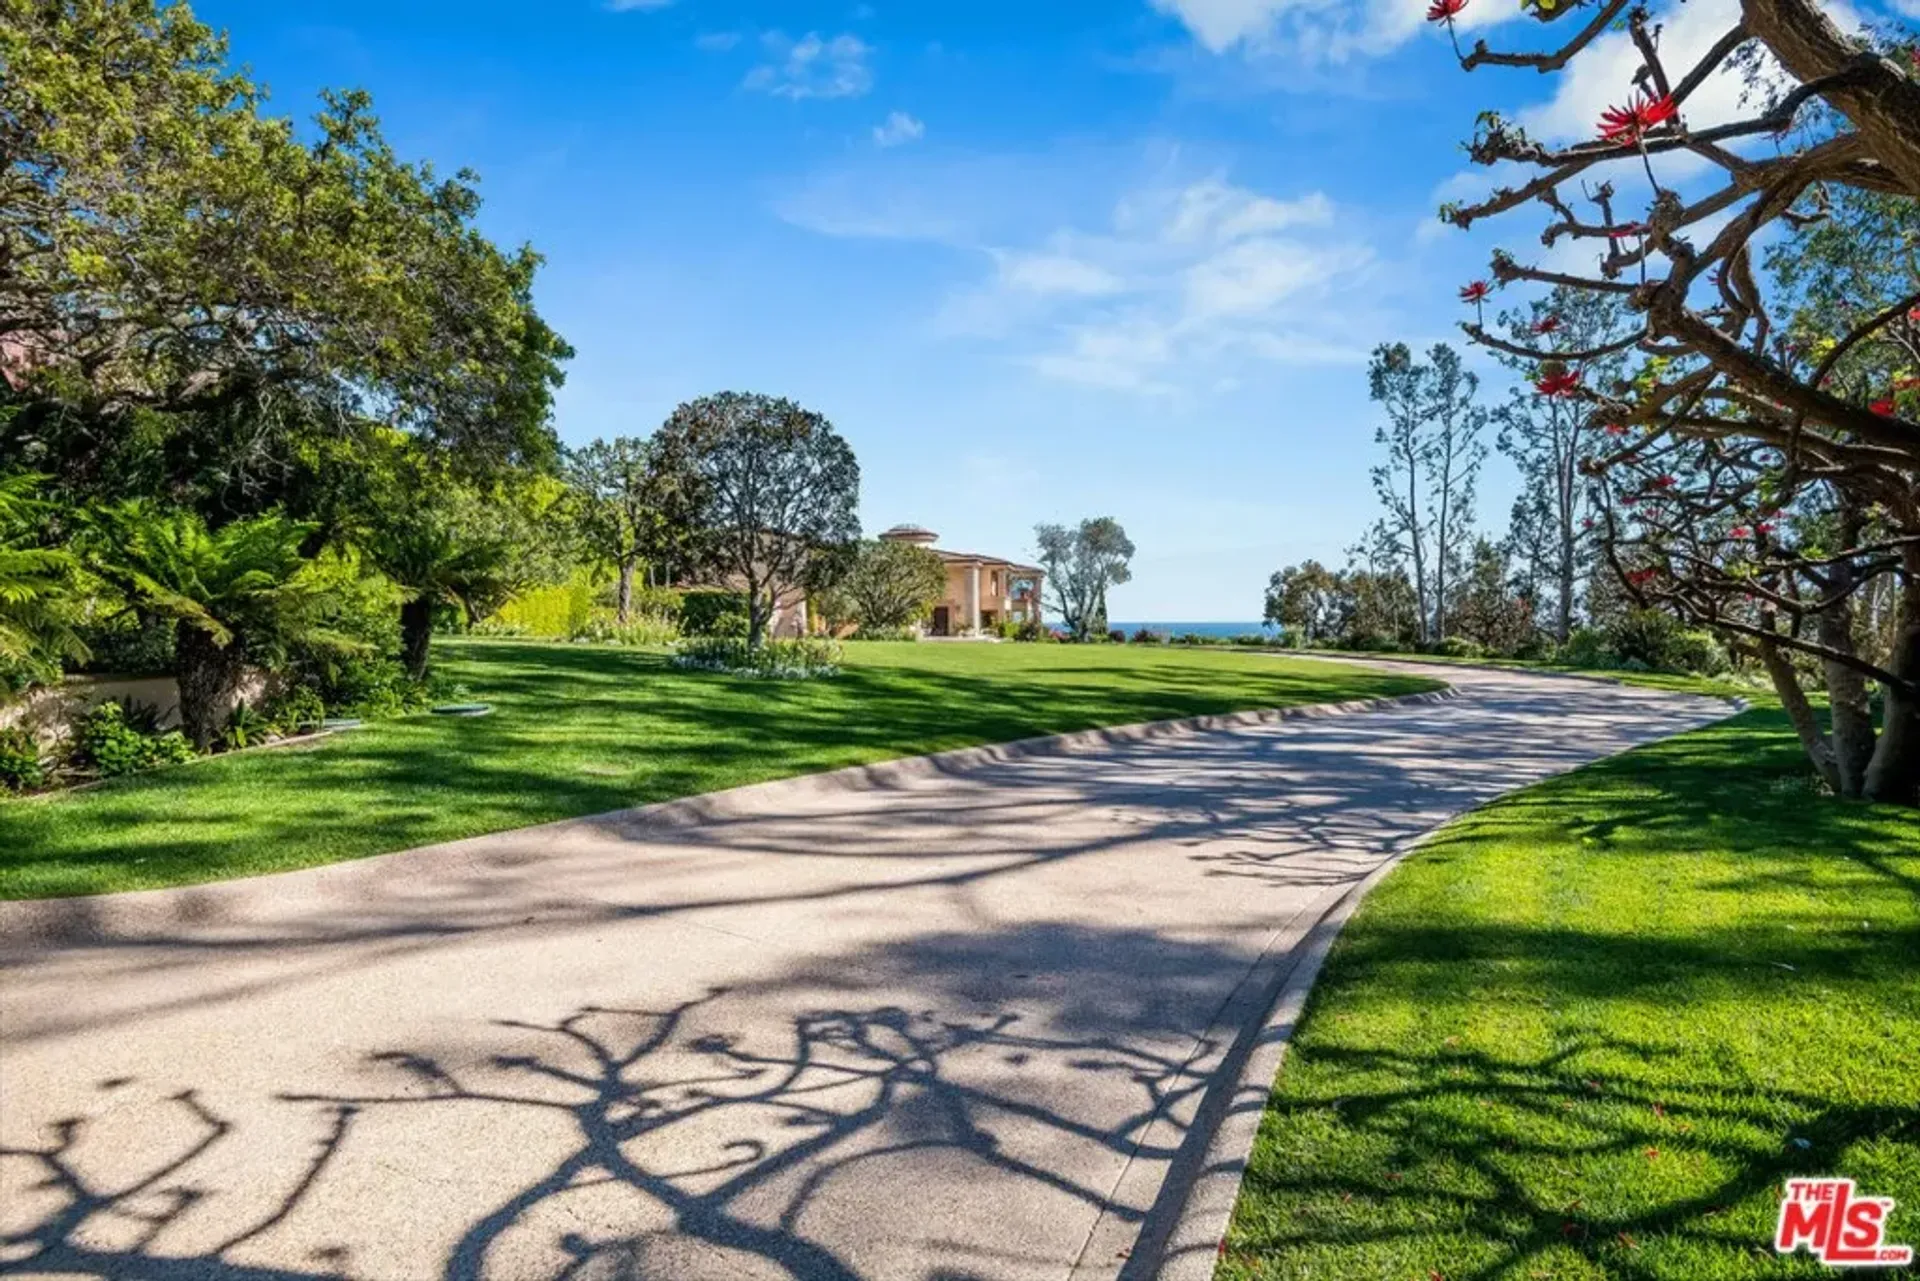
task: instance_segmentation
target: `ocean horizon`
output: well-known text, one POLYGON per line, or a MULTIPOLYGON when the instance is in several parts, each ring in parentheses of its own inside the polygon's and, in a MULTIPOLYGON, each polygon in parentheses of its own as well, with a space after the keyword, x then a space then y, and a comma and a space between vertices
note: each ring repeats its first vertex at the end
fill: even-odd
POLYGON ((1271 635, 1277 630, 1259 621, 1171 622, 1133 622, 1109 621, 1109 629, 1124 631, 1130 635, 1143 628, 1167 635, 1191 634, 1228 637, 1255 634, 1271 635))

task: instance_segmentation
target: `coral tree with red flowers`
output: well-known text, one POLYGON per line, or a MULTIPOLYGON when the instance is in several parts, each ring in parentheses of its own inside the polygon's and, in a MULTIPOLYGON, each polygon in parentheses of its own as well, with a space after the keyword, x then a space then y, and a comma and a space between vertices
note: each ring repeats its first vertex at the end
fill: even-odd
MULTIPOLYGON (((1582 405, 1595 432, 1583 469, 1598 493, 1600 558, 1635 601, 1708 628, 1770 675, 1819 774, 1836 794, 1920 806, 1920 263, 1875 247, 1910 241, 1920 203, 1920 55, 1914 35, 1883 31, 1870 55, 1818 0, 1742 0, 1718 30, 1688 43, 1662 39, 1682 0, 1533 1, 1524 6, 1548 35, 1537 49, 1456 48, 1462 68, 1587 75, 1625 54, 1615 97, 1589 138, 1555 145, 1495 112, 1483 112, 1466 150, 1475 164, 1501 168, 1483 199, 1443 206, 1442 218, 1461 229, 1529 207, 1541 212, 1549 261, 1496 251, 1487 283, 1613 300, 1624 319, 1618 331, 1571 342, 1552 325, 1495 334, 1478 314, 1462 328, 1532 376, 1539 396, 1582 405), (1770 68, 1766 88, 1730 108, 1695 101, 1755 65, 1770 68), (1628 373, 1583 381, 1577 370, 1628 361, 1628 373)), ((1430 16, 1452 30, 1458 11, 1436 3, 1430 16)))

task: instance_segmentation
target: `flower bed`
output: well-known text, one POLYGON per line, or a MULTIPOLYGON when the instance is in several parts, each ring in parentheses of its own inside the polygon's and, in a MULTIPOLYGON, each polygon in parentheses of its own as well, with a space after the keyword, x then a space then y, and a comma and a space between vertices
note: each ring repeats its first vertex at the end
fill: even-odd
POLYGON ((758 648, 751 648, 743 638, 697 638, 683 643, 672 663, 679 668, 776 679, 806 679, 838 676, 844 652, 839 642, 822 638, 766 641, 758 648))

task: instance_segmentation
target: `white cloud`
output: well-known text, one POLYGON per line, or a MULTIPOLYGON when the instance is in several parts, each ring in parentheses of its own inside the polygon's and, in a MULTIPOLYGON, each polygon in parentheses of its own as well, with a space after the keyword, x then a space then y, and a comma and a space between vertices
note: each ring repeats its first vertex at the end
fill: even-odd
MULTIPOLYGON (((1150 0, 1155 9, 1179 20, 1203 48, 1220 55, 1236 49, 1253 56, 1279 55, 1313 63, 1336 63, 1388 53, 1427 27, 1425 15, 1429 0, 1373 0, 1369 4, 1350 0, 1150 0)), ((1506 20, 1519 12, 1511 0, 1478 0, 1458 18, 1459 26, 1470 29, 1506 20)))
POLYGON ((907 113, 894 110, 883 123, 872 130, 875 143, 884 149, 923 139, 926 127, 923 122, 907 113))
POLYGON ((1085 297, 1099 297, 1123 292, 1125 286, 1121 278, 1109 270, 1065 253, 1043 253, 1027 254, 999 250, 995 255, 999 264, 998 285, 1010 291, 1041 296, 1063 295, 1085 297))
POLYGON ((777 31, 762 35, 763 46, 772 60, 754 69, 745 79, 745 87, 796 100, 817 98, 830 99, 862 96, 871 89, 873 78, 867 61, 874 50, 857 36, 845 33, 826 40, 812 31, 796 41, 777 31))
POLYGON ((1283 201, 1213 177, 1155 184, 1118 200, 1107 230, 1058 229, 1031 249, 993 248, 996 271, 990 279, 951 300, 943 318, 950 331, 1011 343, 1029 368, 1049 379, 1132 393, 1159 395, 1238 386, 1249 363, 1315 364, 1348 359, 1359 344, 1341 341, 1342 320, 1328 321, 1326 304, 1336 291, 1352 288, 1372 270, 1375 256, 1359 236, 1335 232, 1336 209, 1321 192, 1283 201))

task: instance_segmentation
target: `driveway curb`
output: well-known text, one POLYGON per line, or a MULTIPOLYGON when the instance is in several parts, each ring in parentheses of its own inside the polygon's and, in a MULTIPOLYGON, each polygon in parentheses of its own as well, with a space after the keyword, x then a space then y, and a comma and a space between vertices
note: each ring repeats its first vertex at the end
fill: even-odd
POLYGON ((655 824, 671 826, 733 817, 760 805, 824 794, 870 790, 978 766, 1046 755, 1069 755, 1115 745, 1290 721, 1356 714, 1446 702, 1461 696, 1451 683, 1438 690, 1383 698, 1290 706, 1095 729, 957 749, 769 781, 630 808, 303 869, 168 888, 73 897, 0 901, 0 945, 17 954, 22 947, 83 945, 179 929, 217 926, 246 919, 270 901, 337 899, 381 893, 412 877, 455 870, 482 875, 509 841, 516 866, 581 827, 631 829, 655 824))

